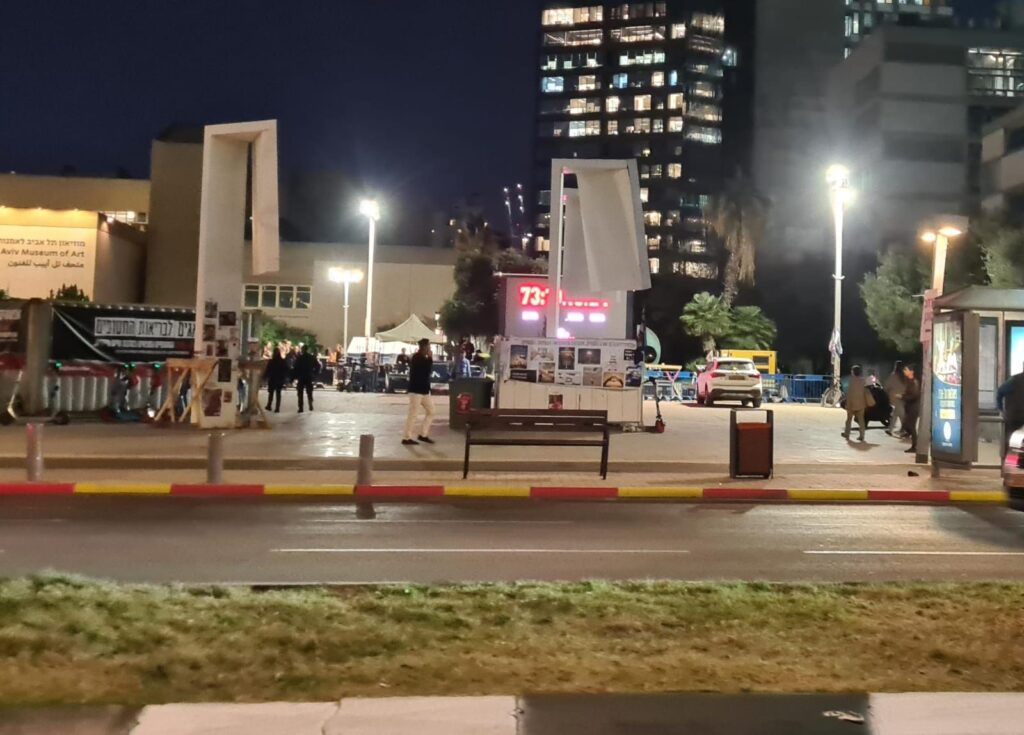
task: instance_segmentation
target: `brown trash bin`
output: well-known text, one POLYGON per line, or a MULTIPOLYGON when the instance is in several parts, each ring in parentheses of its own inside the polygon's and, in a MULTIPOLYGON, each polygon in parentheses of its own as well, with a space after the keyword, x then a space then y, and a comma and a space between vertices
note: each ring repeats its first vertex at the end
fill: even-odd
POLYGON ((774 433, 773 414, 772 410, 752 409, 733 409, 730 418, 730 474, 731 478, 748 477, 772 478, 774 465, 774 433), (751 421, 751 414, 764 414, 764 421, 751 421), (739 419, 742 412, 743 420, 739 419))

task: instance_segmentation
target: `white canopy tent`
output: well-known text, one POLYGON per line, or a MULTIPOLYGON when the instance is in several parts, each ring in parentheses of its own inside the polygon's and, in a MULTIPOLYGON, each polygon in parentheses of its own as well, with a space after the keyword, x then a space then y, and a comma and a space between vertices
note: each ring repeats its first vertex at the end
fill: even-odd
POLYGON ((403 342, 413 344, 424 338, 433 342, 440 341, 434 330, 426 326, 414 313, 402 323, 389 330, 376 333, 376 339, 385 342, 403 342))

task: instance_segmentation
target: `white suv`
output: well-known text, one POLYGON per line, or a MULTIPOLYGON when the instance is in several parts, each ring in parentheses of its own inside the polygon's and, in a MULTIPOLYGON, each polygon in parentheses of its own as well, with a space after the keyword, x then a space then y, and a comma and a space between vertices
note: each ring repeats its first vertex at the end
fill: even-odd
POLYGON ((710 406, 720 400, 738 400, 744 405, 751 405, 756 408, 760 407, 763 393, 761 374, 750 360, 736 358, 720 357, 712 360, 698 375, 697 380, 696 399, 698 404, 710 406))

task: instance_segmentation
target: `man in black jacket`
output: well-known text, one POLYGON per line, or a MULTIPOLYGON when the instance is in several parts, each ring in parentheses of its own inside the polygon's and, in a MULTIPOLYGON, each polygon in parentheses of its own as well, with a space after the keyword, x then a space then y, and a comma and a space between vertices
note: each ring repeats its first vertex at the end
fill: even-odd
POLYGON ((411 357, 409 365, 408 411, 402 445, 415 445, 421 442, 433 445, 434 441, 428 437, 434 413, 434 409, 430 394, 430 385, 433 365, 429 339, 421 339, 418 344, 418 351, 411 357), (413 439, 413 434, 419 407, 423 407, 424 415, 421 429, 417 437, 413 439))
POLYGON ((313 412, 313 389, 314 381, 319 371, 320 364, 316 357, 309 353, 308 346, 303 344, 300 354, 295 362, 294 375, 298 396, 298 413, 304 412, 304 393, 308 398, 309 409, 313 412))

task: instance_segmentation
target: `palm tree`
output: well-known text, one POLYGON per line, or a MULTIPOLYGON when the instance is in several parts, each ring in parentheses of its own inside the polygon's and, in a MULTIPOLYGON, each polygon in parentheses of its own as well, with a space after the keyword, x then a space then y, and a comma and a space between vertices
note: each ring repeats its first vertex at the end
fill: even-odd
POLYGON ((723 337, 729 333, 732 325, 730 310, 723 302, 722 297, 714 296, 707 292, 703 292, 695 295, 692 301, 685 306, 680 319, 687 333, 701 339, 705 354, 713 352, 716 347, 716 340, 723 337))
POLYGON ((764 235, 769 217, 770 201, 756 190, 750 180, 739 174, 727 183, 722 193, 712 198, 705 210, 705 216, 712 231, 723 241, 728 257, 725 270, 722 300, 727 308, 733 306, 740 284, 753 285, 755 281, 756 250, 764 235))
POLYGON ((749 350, 764 350, 771 349, 777 336, 777 329, 775 323, 763 313, 758 306, 742 306, 733 308, 730 316, 731 320, 729 332, 723 339, 724 346, 729 348, 749 350))

